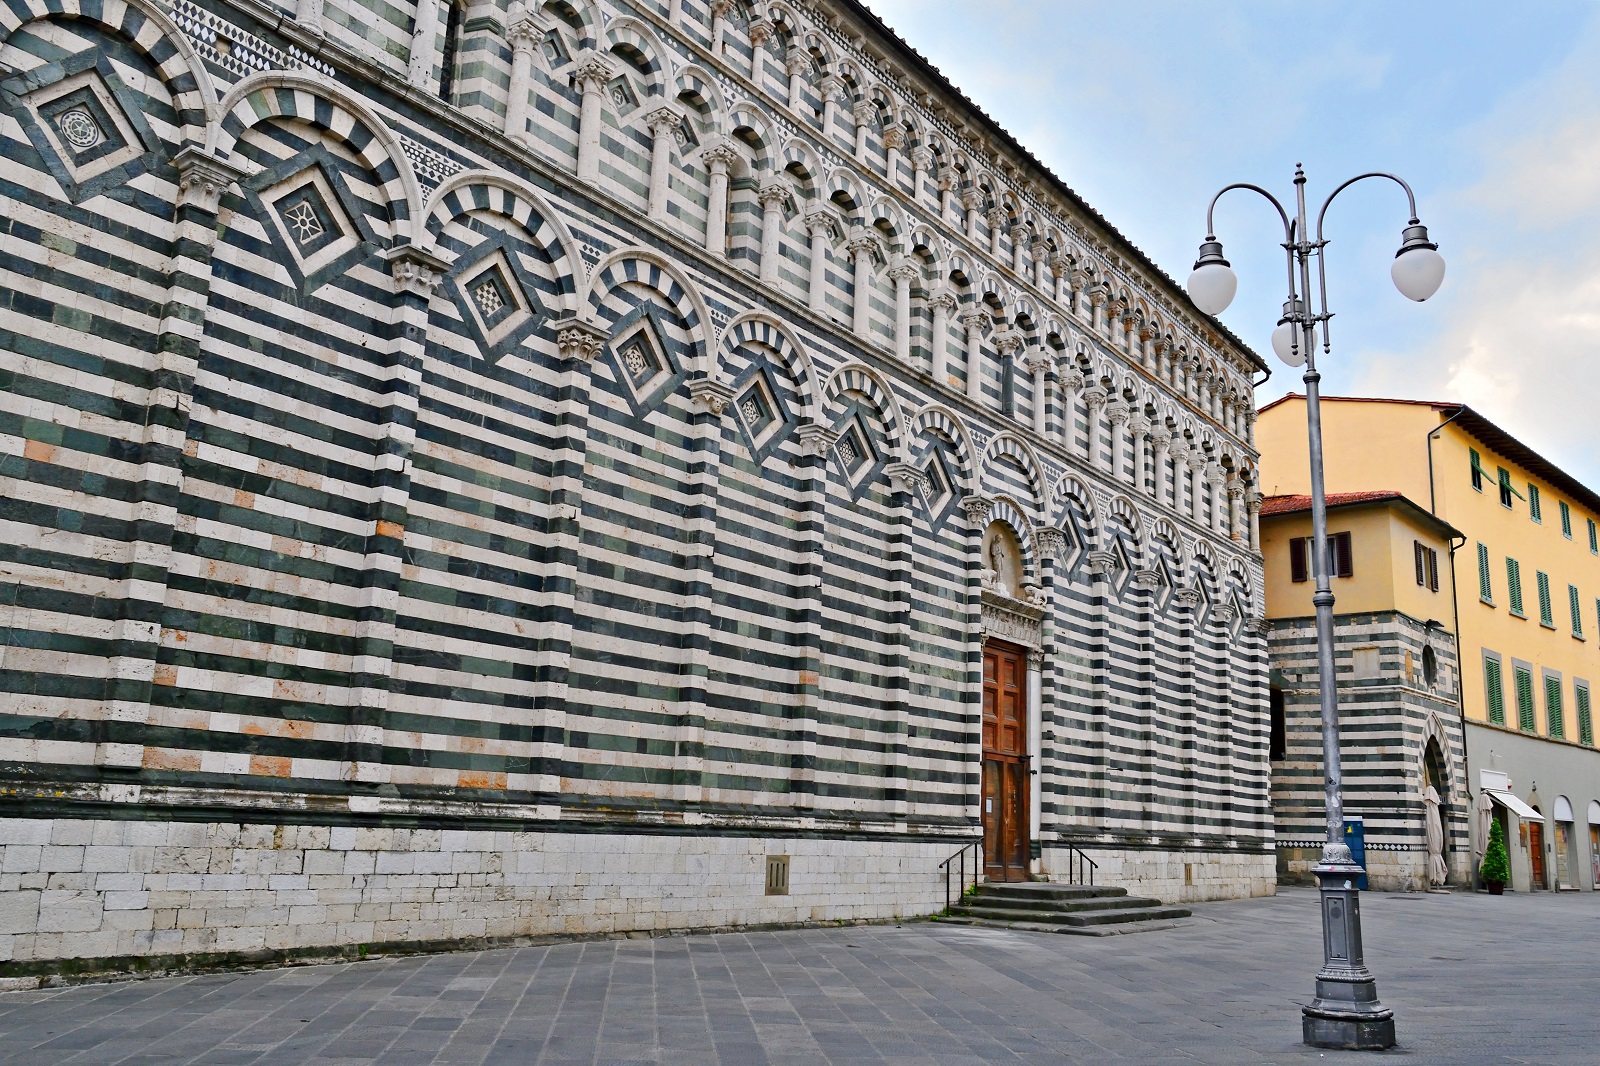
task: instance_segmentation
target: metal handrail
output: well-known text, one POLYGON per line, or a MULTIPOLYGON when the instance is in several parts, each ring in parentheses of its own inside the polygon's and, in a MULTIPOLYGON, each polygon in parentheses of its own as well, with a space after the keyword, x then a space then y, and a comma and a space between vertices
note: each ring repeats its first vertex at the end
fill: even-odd
POLYGON ((951 877, 953 870, 952 864, 959 862, 959 888, 956 898, 965 893, 967 887, 966 864, 966 855, 969 850, 974 851, 973 860, 972 884, 975 888, 981 876, 982 866, 982 842, 981 837, 965 845, 956 853, 939 864, 944 871, 946 909, 947 913, 951 906, 951 877))
POLYGON ((1062 842, 1058 845, 1068 850, 1068 884, 1094 886, 1097 865, 1087 854, 1077 847, 1068 843, 1062 842))

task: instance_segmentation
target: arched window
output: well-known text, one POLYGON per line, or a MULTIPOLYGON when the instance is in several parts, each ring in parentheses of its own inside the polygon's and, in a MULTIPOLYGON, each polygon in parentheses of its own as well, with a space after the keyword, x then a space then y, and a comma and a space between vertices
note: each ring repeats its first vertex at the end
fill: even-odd
POLYGON ((464 2, 450 2, 447 9, 445 37, 439 85, 439 97, 449 103, 452 98, 463 29, 464 2))
POLYGON ((1436 654, 1431 646, 1425 646, 1422 652, 1422 669, 1424 684, 1431 689, 1437 682, 1437 659, 1436 654))

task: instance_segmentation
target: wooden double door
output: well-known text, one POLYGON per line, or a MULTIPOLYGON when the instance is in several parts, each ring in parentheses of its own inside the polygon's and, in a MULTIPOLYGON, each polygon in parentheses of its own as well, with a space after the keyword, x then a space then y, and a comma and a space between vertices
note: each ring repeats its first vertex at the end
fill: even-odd
POLYGON ((1027 654, 1024 648, 991 641, 985 644, 983 655, 982 789, 985 877, 998 881, 1021 881, 1027 878, 1030 855, 1029 823, 1030 783, 1027 724, 1028 715, 1027 654))

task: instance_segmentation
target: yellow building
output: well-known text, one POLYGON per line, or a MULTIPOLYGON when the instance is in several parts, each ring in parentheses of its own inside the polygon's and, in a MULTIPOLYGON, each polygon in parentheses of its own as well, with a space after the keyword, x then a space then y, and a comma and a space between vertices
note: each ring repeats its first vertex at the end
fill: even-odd
MULTIPOLYGON (((1371 888, 1386 890, 1421 890, 1433 883, 1469 883, 1471 811, 1459 708, 1459 671, 1452 627, 1454 600, 1446 568, 1450 543, 1460 540, 1458 531, 1395 491, 1369 491, 1328 495, 1331 588, 1336 596, 1335 661, 1341 719, 1341 750, 1348 843, 1361 846, 1371 888), (1428 820, 1436 810, 1438 833, 1430 839, 1428 820)), ((1265 578, 1273 723, 1271 776, 1279 881, 1311 883, 1324 832, 1323 777, 1319 676, 1316 665, 1310 498, 1304 495, 1266 496, 1259 514, 1265 578)))
MULTIPOLYGON (((1508 829, 1515 888, 1594 888, 1600 885, 1600 753, 1595 747, 1591 689, 1600 673, 1600 496, 1466 404, 1324 397, 1322 407, 1327 489, 1330 493, 1390 490, 1417 502, 1463 533, 1446 560, 1450 586, 1459 589, 1454 624, 1462 659, 1462 706, 1471 784, 1508 829)), ((1304 398, 1293 393, 1261 409, 1256 428, 1261 455, 1261 489, 1267 495, 1309 492, 1304 398)), ((1481 853, 1489 812, 1473 819, 1475 849, 1481 853)), ((1272 603, 1274 572, 1268 556, 1268 603, 1272 603)))

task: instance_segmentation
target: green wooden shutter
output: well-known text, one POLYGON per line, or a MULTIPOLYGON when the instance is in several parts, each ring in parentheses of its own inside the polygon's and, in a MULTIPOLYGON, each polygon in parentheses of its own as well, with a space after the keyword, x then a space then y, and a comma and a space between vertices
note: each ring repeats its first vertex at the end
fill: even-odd
POLYGON ((1600 528, 1593 519, 1588 519, 1587 523, 1589 546, 1589 550, 1594 554, 1600 554, 1600 528))
POLYGON ((1548 734, 1553 737, 1564 738, 1563 690, 1561 677, 1547 676, 1544 678, 1548 734))
POLYGON ((1486 545, 1480 542, 1477 546, 1480 587, 1480 597, 1483 602, 1493 605, 1492 578, 1490 570, 1489 551, 1486 545))
POLYGON ((1521 617, 1525 617, 1520 576, 1520 565, 1517 560, 1507 557, 1506 563, 1507 569, 1509 606, 1511 613, 1521 617))
POLYGON ((1530 482, 1528 486, 1528 495, 1527 500, 1529 507, 1529 514, 1532 521, 1542 523, 1542 505, 1540 491, 1537 485, 1530 482))
POLYGON ((1480 493, 1483 489, 1483 480, 1485 472, 1481 464, 1481 458, 1477 449, 1469 449, 1470 457, 1470 470, 1472 487, 1480 493))
POLYGON ((1533 732, 1536 728, 1532 675, 1530 670, 1522 667, 1514 667, 1514 672, 1519 728, 1527 732, 1533 732))
POLYGON ((1545 572, 1536 570, 1536 584, 1539 601, 1540 619, 1541 624, 1547 627, 1554 628, 1549 578, 1545 572))
POLYGON ((1569 605, 1571 617, 1572 635, 1579 638, 1583 637, 1583 631, 1580 596, 1577 587, 1569 584, 1569 605))
POLYGON ((1501 660, 1486 656, 1484 661, 1487 701, 1487 711, 1489 720, 1492 724, 1505 725, 1505 712, 1502 670, 1501 660))
POLYGON ((1572 538, 1572 531, 1571 512, 1568 503, 1564 501, 1558 501, 1559 510, 1563 535, 1568 539, 1572 538))
POLYGON ((1574 689, 1576 713, 1578 721, 1579 740, 1583 745, 1594 746, 1594 737, 1592 721, 1590 692, 1588 686, 1575 683, 1574 689))

